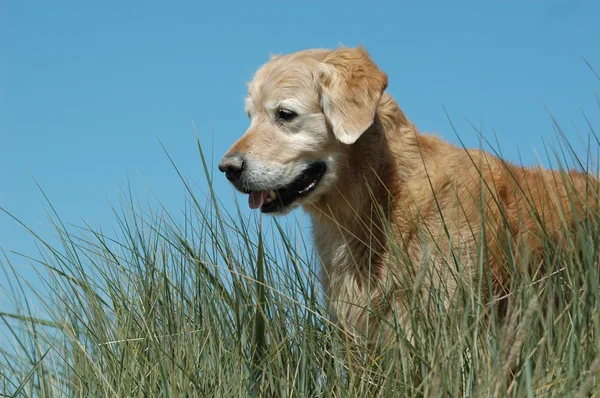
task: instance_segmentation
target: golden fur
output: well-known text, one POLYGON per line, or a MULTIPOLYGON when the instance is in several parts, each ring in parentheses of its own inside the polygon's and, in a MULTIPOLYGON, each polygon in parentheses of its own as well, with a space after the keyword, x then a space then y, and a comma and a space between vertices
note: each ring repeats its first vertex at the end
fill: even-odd
MULTIPOLYGON (((388 76, 378 68, 363 47, 331 50, 307 50, 283 56, 275 56, 258 70, 250 84, 246 107, 251 119, 251 127, 233 146, 225 157, 241 153, 245 155, 249 189, 269 189, 273 184, 286 183, 312 160, 321 159, 327 163, 327 171, 313 193, 286 209, 302 206, 312 220, 315 247, 323 267, 323 285, 332 315, 347 328, 363 333, 380 325, 379 319, 389 319, 396 312, 401 323, 409 308, 403 278, 414 278, 420 267, 433 267, 430 287, 443 286, 451 296, 459 284, 481 277, 477 266, 481 242, 486 247, 494 291, 500 294, 510 283, 505 261, 508 251, 517 257, 523 254, 516 248, 525 244, 533 256, 542 251, 543 239, 560 240, 565 228, 573 228, 584 207, 571 206, 575 193, 580 200, 591 191, 596 192, 584 174, 555 172, 539 168, 524 168, 509 164, 482 150, 464 150, 433 136, 419 133, 386 90, 388 76), (290 107, 299 115, 286 125, 275 121, 273 112, 281 106, 290 107), (392 246, 400 249, 405 255, 393 254, 392 246), (547 232, 542 239, 541 223, 547 232), (450 252, 459 258, 456 262, 451 259, 450 252), (563 182, 566 175, 571 183, 563 182)), ((527 259, 517 258, 518 265, 527 259)))

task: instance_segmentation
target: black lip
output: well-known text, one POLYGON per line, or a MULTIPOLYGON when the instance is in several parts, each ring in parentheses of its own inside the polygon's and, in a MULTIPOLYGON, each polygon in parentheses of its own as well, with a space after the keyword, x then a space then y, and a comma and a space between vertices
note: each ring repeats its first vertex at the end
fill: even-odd
POLYGON ((300 174, 293 182, 286 186, 276 189, 274 189, 277 194, 277 199, 270 203, 261 206, 261 211, 264 213, 269 213, 280 212, 297 200, 310 194, 316 187, 320 181, 326 170, 326 165, 323 161, 318 161, 313 163, 300 174))

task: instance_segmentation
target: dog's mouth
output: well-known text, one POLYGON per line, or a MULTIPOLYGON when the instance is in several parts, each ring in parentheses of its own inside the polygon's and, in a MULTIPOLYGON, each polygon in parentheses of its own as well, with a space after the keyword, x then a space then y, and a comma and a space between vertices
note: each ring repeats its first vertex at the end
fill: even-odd
POLYGON ((250 208, 255 209, 260 208, 261 212, 268 213, 280 212, 292 204, 299 199, 305 197, 315 190, 326 170, 326 164, 321 161, 317 161, 304 170, 293 182, 285 186, 264 191, 257 191, 249 192, 249 204, 250 208))

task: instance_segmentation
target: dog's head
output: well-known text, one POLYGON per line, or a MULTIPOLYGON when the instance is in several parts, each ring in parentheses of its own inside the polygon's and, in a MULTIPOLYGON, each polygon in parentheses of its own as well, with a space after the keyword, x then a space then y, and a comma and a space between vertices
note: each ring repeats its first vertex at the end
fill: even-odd
POLYGON ((249 194, 250 208, 260 208, 263 213, 286 213, 298 206, 312 203, 334 186, 339 177, 341 157, 348 146, 353 144, 373 124, 379 103, 387 85, 387 75, 380 71, 363 47, 332 50, 307 50, 283 56, 275 56, 258 70, 250 84, 246 101, 246 109, 251 125, 244 134, 227 152, 218 167, 240 192, 249 194))

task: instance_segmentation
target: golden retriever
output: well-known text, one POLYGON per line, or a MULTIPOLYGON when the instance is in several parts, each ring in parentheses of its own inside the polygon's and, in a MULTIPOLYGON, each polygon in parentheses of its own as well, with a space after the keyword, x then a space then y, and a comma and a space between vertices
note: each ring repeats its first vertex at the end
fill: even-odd
POLYGON ((496 293, 509 286, 509 273, 503 260, 508 250, 516 257, 515 247, 526 245, 532 254, 542 251, 543 241, 538 237, 543 229, 545 238, 559 240, 565 228, 573 228, 583 207, 572 206, 574 192, 580 196, 597 188, 591 186, 585 174, 556 172, 537 167, 524 168, 509 164, 483 150, 459 148, 436 137, 419 133, 386 90, 389 78, 372 60, 365 49, 359 48, 314 49, 273 57, 257 71, 249 86, 245 107, 251 126, 223 157, 218 167, 238 190, 249 195, 249 205, 265 213, 283 214, 301 206, 311 217, 316 251, 323 266, 323 285, 331 313, 340 323, 362 334, 383 324, 377 320, 395 317, 401 321, 407 319, 409 294, 403 281, 418 279, 419 270, 427 266, 432 269, 429 287, 443 286, 451 296, 459 284, 480 278, 478 255, 483 242, 488 257, 484 262, 496 293), (566 175, 571 183, 563 183, 566 175))

